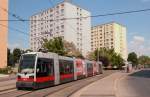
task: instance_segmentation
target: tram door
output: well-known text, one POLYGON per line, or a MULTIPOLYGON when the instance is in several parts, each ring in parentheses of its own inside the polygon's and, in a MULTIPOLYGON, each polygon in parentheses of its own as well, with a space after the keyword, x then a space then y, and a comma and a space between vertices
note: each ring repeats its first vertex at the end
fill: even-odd
POLYGON ((38 58, 36 72, 36 81, 39 88, 50 86, 54 85, 54 79, 55 81, 54 72, 54 60, 52 59, 42 58, 38 58))

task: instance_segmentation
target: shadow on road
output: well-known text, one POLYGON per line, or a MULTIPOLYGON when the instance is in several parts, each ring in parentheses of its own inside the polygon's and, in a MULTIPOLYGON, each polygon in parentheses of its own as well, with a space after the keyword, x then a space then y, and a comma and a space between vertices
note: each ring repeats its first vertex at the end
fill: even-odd
POLYGON ((140 77, 146 78, 150 78, 150 70, 143 70, 136 72, 129 75, 129 76, 140 77))

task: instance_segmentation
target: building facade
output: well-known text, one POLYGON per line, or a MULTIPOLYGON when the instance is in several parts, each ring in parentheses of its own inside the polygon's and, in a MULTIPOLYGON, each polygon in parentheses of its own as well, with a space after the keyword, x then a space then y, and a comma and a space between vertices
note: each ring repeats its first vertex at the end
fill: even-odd
MULTIPOLYGON (((0 68, 5 68, 7 65, 7 38, 8 28, 5 26, 8 26, 8 22, 6 21, 0 21, 0 49, 1 47, 0 52, 0 68)), ((0 0, 0 8, 1 6, 0 13, 0 20, 7 20, 8 18, 8 13, 4 11, 5 10, 3 9, 8 10, 8 0, 0 0)))
POLYGON ((126 27, 123 26, 117 23, 113 22, 109 23, 108 23, 92 27, 91 30, 91 50, 93 51, 97 49, 98 48, 105 48, 103 47, 110 49, 114 49, 114 51, 122 56, 122 58, 126 60, 127 58, 127 47, 126 32, 126 27))
POLYGON ((78 6, 72 4, 72 3, 65 1, 61 3, 60 3, 54 7, 40 12, 30 17, 30 20, 32 20, 30 23, 30 48, 34 51, 38 51, 38 49, 40 49, 42 45, 42 38, 49 39, 51 39, 55 37, 61 37, 65 40, 69 42, 73 42, 78 50, 82 52, 83 55, 86 55, 91 49, 91 18, 79 18, 82 17, 90 16, 90 12, 86 11, 88 10, 83 9, 78 6), (68 19, 70 18, 77 18, 75 19, 68 19), (40 21, 33 21, 35 20, 42 20, 40 21))

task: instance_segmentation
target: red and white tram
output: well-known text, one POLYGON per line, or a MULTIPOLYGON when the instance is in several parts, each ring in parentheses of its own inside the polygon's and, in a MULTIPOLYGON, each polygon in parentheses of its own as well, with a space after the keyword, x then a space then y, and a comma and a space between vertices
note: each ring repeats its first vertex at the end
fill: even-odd
POLYGON ((73 58, 62 56, 57 55, 59 54, 53 53, 49 53, 35 52, 31 52, 29 53, 23 54, 20 59, 20 64, 18 70, 16 86, 18 89, 23 88, 31 88, 35 89, 47 87, 56 85, 69 82, 75 80, 91 76, 102 73, 102 66, 101 62, 98 62, 80 59, 73 58))

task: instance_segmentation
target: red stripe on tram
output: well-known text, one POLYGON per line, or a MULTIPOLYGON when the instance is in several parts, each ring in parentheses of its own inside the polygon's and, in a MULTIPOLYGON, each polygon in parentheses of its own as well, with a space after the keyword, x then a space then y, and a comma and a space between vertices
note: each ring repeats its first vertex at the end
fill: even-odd
POLYGON ((17 81, 22 81, 29 82, 33 82, 34 80, 34 78, 17 78, 17 81))
MULTIPOLYGON (((56 78, 53 76, 48 76, 46 77, 37 77, 35 82, 41 82, 52 81, 56 78)), ((30 82, 34 82, 34 78, 17 78, 17 81, 21 81, 30 82)))
POLYGON ((60 75, 61 80, 62 79, 71 78, 73 77, 73 74, 64 74, 60 75))
POLYGON ((55 80, 55 77, 53 76, 48 76, 46 77, 38 77, 36 78, 36 82, 42 82, 51 81, 55 80))

